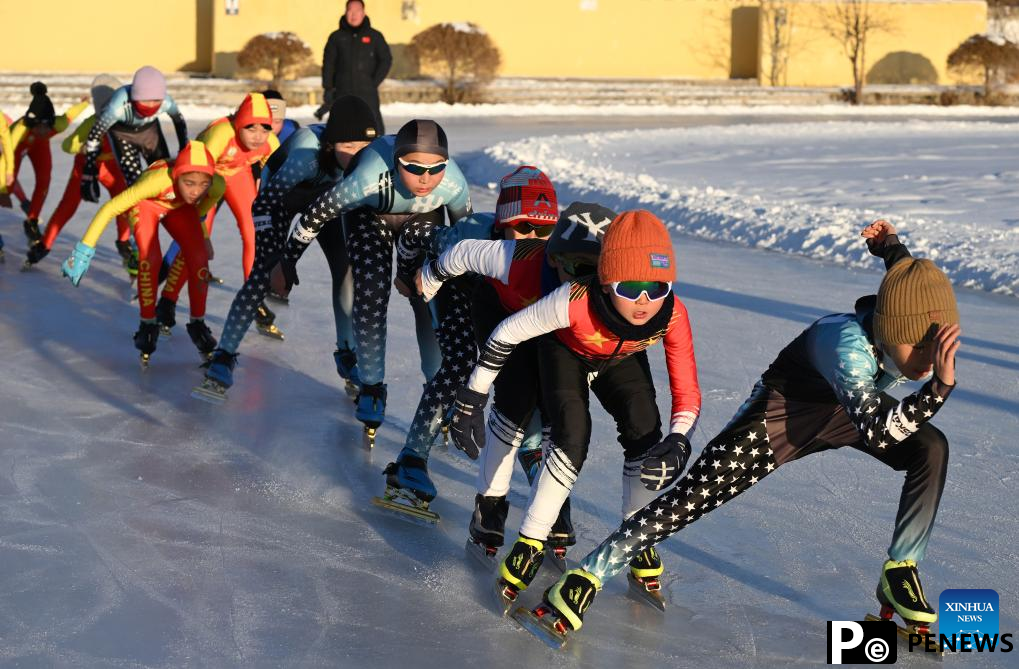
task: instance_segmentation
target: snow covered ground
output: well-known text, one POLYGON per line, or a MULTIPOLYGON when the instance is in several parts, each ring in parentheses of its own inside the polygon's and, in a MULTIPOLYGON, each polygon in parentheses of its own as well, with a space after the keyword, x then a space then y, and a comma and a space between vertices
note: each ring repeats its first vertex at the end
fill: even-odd
MULTIPOLYGON (((235 387, 222 408, 194 401, 187 394, 202 375, 182 325, 156 352, 151 369, 141 374, 130 338, 138 322, 108 231, 89 273, 77 289, 59 276, 59 266, 96 207, 84 204, 49 256, 35 272, 18 273, 24 247, 18 216, 0 210, 9 259, 0 269, 0 426, 0 665, 24 667, 359 667, 363 666, 766 667, 825 664, 827 619, 858 619, 874 607, 873 590, 890 533, 901 477, 856 452, 828 452, 791 465, 662 546, 669 610, 664 616, 626 598, 622 578, 608 584, 590 611, 583 632, 558 656, 492 612, 487 579, 463 560, 463 543, 473 501, 474 465, 454 451, 434 450, 431 470, 441 494, 433 507, 444 519, 434 531, 392 520, 368 503, 382 488, 381 468, 398 452, 422 383, 405 302, 392 299, 388 376, 390 415, 373 454, 362 447, 359 425, 332 369, 333 334, 327 269, 320 252, 308 252, 290 307, 277 308, 284 344, 251 334, 243 343, 235 387)), ((911 124, 885 125, 873 143, 846 123, 825 134, 822 126, 724 128, 742 120, 722 118, 709 130, 690 130, 685 154, 657 153, 641 170, 671 191, 723 189, 735 205, 782 183, 774 224, 778 241, 798 210, 842 212, 847 236, 872 199, 907 223, 917 218, 1006 230, 1009 193, 983 175, 1008 172, 1004 155, 949 172, 938 159, 921 162, 917 154, 950 155, 958 160, 967 141, 1010 148, 1004 133, 923 132, 911 124), (818 153, 885 175, 875 183, 841 168, 843 195, 827 195, 818 153), (942 188, 948 193, 922 214, 894 207, 896 193, 937 198, 942 188), (921 175, 944 180, 941 187, 916 185, 921 175), (878 168, 872 166, 875 147, 886 151, 878 168), (892 183, 898 173, 917 177, 892 183)), ((958 291, 964 330, 957 391, 936 419, 952 443, 952 460, 938 525, 922 574, 932 600, 944 588, 995 588, 1001 596, 1001 632, 1017 632, 1019 597, 1019 455, 1013 438, 1019 428, 1019 314, 1015 297, 962 288, 958 291)), ((720 429, 780 347, 820 314, 847 309, 881 280, 878 261, 848 267, 832 253, 811 258, 731 243, 692 236, 686 226, 675 235, 680 265, 679 293, 691 312, 705 402, 695 450, 720 429)), ((705 122, 606 118, 593 119, 457 118, 444 121, 456 154, 475 178, 475 206, 490 211, 495 195, 485 185, 507 171, 490 148, 502 139, 500 160, 530 147, 517 141, 536 134, 605 133, 630 127, 705 122)), ((621 454, 605 412, 595 408, 593 446, 574 497, 579 557, 600 540, 618 521, 621 454)), ((240 281, 238 238, 226 211, 215 232, 215 269, 228 283, 210 290, 209 315, 216 335, 240 281)), ((612 186, 609 170, 632 176, 626 156, 583 139, 545 138, 571 161, 591 165, 590 185, 612 186)), ((574 169, 549 164, 567 202, 576 193, 593 198, 574 169)), ((599 198, 610 204, 643 205, 641 184, 629 182, 599 198)), ((975 654, 951 659, 973 667, 1016 666, 1010 655, 975 654)), ((640 151, 683 135, 683 131, 632 136, 640 151)), ((49 215, 71 162, 57 153, 49 215)), ((509 527, 518 527, 525 490, 517 472, 509 527)), ((925 667, 932 661, 900 653, 900 666, 925 667)), ((665 385, 661 353, 651 352, 655 375, 665 385)), ((552 578, 545 573, 525 599, 531 602, 552 578)), ((661 209, 672 222, 685 222, 681 209, 661 209)), ((388 117, 391 131, 406 118, 388 117)))
POLYGON ((1019 142, 1014 123, 911 120, 907 122, 805 122, 594 133, 500 143, 485 153, 502 165, 533 164, 548 170, 552 179, 573 194, 602 193, 618 208, 650 207, 685 233, 859 265, 871 262, 853 233, 873 218, 885 215, 895 222, 912 248, 939 261, 958 284, 1009 294, 1019 293, 1019 218, 1016 211, 1019 174, 1014 161, 1019 142))

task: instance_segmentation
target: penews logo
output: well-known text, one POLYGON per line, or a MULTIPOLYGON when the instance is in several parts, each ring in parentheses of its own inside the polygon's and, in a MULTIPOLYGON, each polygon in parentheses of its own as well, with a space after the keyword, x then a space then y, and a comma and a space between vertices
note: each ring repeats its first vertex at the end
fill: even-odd
POLYGON ((890 621, 828 621, 828 664, 895 664, 897 656, 896 636, 897 637, 896 625, 890 621))

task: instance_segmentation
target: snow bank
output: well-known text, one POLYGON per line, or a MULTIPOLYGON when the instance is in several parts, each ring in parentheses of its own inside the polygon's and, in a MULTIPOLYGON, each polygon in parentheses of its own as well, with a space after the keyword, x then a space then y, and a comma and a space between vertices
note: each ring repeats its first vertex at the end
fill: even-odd
POLYGON ((907 118, 920 117, 951 118, 980 117, 1019 117, 1019 108, 1011 107, 901 105, 856 107, 846 104, 809 105, 739 104, 684 104, 680 105, 626 104, 583 105, 577 104, 462 104, 450 105, 443 103, 392 103, 382 105, 382 112, 387 115, 419 118, 511 116, 730 116, 802 116, 901 117, 907 118))
POLYGON ((677 232, 857 266, 873 263, 857 235, 864 224, 881 216, 892 221, 915 254, 936 259, 956 284, 1011 295, 1019 294, 1019 220, 1015 216, 1018 176, 1013 161, 1019 146, 1013 124, 945 122, 875 123, 820 122, 597 133, 500 143, 487 149, 482 157, 467 164, 469 179, 491 183, 515 165, 530 164, 545 169, 560 191, 560 201, 595 199, 618 210, 642 207, 656 212, 677 232))

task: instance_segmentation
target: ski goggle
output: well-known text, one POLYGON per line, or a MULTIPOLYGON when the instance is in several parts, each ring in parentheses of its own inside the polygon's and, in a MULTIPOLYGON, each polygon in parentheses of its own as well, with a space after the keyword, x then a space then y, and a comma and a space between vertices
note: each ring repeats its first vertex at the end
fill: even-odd
POLYGON ((132 106, 134 110, 139 116, 148 117, 156 114, 162 105, 161 101, 154 104, 145 104, 139 101, 132 101, 132 106))
POLYGON ((622 282, 613 282, 610 284, 614 294, 623 299, 634 302, 640 299, 641 295, 646 295, 647 299, 653 302, 663 300, 672 290, 672 284, 667 282, 643 281, 624 281, 622 282))
POLYGON ((526 235, 533 232, 538 238, 546 238, 550 236, 554 228, 554 222, 550 224, 539 224, 528 221, 523 221, 519 223, 508 225, 507 227, 516 231, 521 234, 526 235))
POLYGON ((573 277, 579 277, 593 275, 597 273, 597 264, 587 259, 565 258, 558 258, 559 266, 563 269, 565 273, 573 277))
POLYGON ((446 168, 449 160, 444 160, 440 162, 428 165, 406 161, 402 158, 397 158, 398 162, 403 169, 412 175, 419 176, 426 174, 435 175, 442 173, 446 168))

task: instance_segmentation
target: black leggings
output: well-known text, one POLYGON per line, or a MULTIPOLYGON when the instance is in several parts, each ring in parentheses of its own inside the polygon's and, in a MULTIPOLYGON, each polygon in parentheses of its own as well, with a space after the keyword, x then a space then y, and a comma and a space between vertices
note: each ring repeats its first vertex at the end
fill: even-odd
POLYGON ((591 434, 589 396, 592 391, 616 423, 618 440, 624 451, 622 514, 627 517, 653 498, 639 481, 640 464, 647 451, 662 439, 661 422, 646 352, 642 351, 599 368, 575 355, 552 333, 539 339, 538 353, 543 405, 551 427, 551 439, 538 480, 532 488, 531 497, 520 531, 522 535, 540 540, 547 536, 579 475, 587 455, 591 434))

